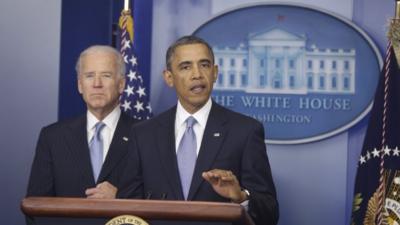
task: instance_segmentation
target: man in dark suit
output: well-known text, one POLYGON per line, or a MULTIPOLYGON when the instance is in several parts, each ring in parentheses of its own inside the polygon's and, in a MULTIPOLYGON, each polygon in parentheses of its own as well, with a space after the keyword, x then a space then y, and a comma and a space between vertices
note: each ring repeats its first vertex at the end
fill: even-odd
POLYGON ((177 105, 156 117, 152 119, 133 126, 131 150, 137 154, 139 170, 142 176, 145 198, 156 199, 231 202, 240 203, 246 208, 256 224, 261 225, 276 224, 279 216, 277 199, 264 142, 264 130, 261 123, 251 118, 229 110, 220 106, 211 100, 210 95, 213 85, 217 78, 218 69, 214 62, 214 56, 211 48, 205 41, 194 36, 186 36, 181 38, 169 47, 166 58, 167 67, 163 74, 165 80, 168 86, 175 88, 178 99, 177 105))
POLYGON ((27 196, 49 196, 72 197, 105 198, 122 198, 133 197, 135 190, 131 186, 135 175, 129 167, 129 157, 127 146, 130 129, 135 120, 122 113, 119 106, 119 98, 125 87, 125 66, 123 58, 119 52, 110 46, 91 46, 80 54, 76 67, 78 82, 78 88, 87 106, 87 113, 77 118, 55 123, 42 129, 39 138, 33 163, 27 192, 27 196))

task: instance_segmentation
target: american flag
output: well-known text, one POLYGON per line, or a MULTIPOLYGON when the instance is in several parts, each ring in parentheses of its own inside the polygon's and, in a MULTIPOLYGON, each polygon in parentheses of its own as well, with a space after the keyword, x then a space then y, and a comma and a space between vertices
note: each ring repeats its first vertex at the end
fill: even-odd
POLYGON ((134 49, 133 42, 134 44, 133 20, 130 14, 130 10, 124 10, 121 14, 119 21, 119 26, 121 30, 120 35, 120 51, 124 58, 126 66, 126 85, 123 93, 120 100, 121 105, 121 109, 127 114, 132 116, 133 118, 141 120, 149 119, 152 115, 152 111, 149 99, 148 90, 145 86, 143 80, 141 72, 140 74, 137 58, 134 49))

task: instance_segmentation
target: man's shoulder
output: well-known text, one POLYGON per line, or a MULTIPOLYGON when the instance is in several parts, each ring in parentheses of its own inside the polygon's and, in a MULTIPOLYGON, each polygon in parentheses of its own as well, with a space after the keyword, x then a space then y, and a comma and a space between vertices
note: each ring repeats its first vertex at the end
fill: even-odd
MULTIPOLYGON (((61 130, 69 128, 75 128, 79 127, 86 126, 86 114, 83 114, 78 116, 70 118, 63 119, 43 127, 44 130, 53 130, 53 131, 57 130, 61 130)), ((122 112, 121 111, 120 119, 124 125, 125 124, 129 125, 140 122, 138 121, 140 120, 135 119, 128 115, 122 112)))
POLYGON ((86 115, 81 115, 76 117, 64 119, 53 123, 43 127, 42 130, 44 131, 51 132, 55 132, 63 130, 70 128, 77 127, 84 125, 86 122, 86 115))
POLYGON ((134 127, 141 128, 145 128, 143 127, 150 128, 148 127, 166 126, 174 122, 175 118, 176 108, 176 106, 173 107, 148 120, 141 121, 135 124, 134 127))

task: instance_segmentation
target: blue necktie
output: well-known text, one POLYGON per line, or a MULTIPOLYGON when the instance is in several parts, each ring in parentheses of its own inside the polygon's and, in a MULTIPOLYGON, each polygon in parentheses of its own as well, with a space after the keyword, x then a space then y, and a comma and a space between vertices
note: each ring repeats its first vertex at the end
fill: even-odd
POLYGON ((180 142, 177 152, 177 159, 182 188, 185 199, 187 199, 191 183, 195 165, 197 157, 196 148, 197 144, 196 143, 196 136, 193 129, 193 126, 197 121, 191 116, 186 119, 186 129, 184 134, 180 142))
POLYGON ((90 147, 89 145, 90 151, 91 163, 92 165, 93 173, 96 183, 103 163, 103 141, 101 135, 101 130, 105 127, 105 123, 99 122, 95 125, 95 132, 90 142, 90 147))

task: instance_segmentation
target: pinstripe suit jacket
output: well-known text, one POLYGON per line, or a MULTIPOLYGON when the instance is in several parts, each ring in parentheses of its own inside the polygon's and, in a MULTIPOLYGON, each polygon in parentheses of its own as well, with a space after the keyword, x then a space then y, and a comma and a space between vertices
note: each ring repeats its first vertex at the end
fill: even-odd
MULTIPOLYGON (((57 122, 42 129, 38 141, 36 151, 31 170, 27 193, 27 196, 49 196, 72 197, 86 197, 85 190, 96 186, 91 165, 89 149, 87 140, 86 115, 80 117, 61 122, 57 122)), ((105 181, 109 182, 118 188, 117 197, 122 198, 133 197, 134 189, 130 186, 133 182, 135 175, 129 167, 129 163, 130 158, 127 150, 129 133, 131 125, 135 122, 135 120, 121 113, 109 150, 99 176, 98 183, 105 181)))

